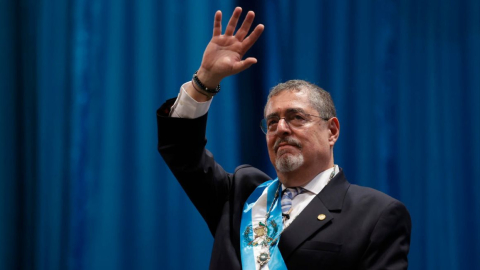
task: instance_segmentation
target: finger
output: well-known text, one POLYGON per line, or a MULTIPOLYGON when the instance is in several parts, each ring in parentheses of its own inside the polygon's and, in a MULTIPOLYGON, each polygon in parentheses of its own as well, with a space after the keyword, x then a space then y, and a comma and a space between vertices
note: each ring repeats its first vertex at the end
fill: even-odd
POLYGON ((215 13, 214 26, 213 32, 213 36, 217 36, 221 35, 222 27, 221 23, 222 19, 222 14, 220 10, 215 13))
POLYGON ((225 33, 225 35, 230 36, 232 36, 234 32, 237 25, 237 23, 241 14, 242 10, 240 7, 236 7, 228 24, 225 33))
POLYGON ((253 22, 255 15, 253 11, 249 11, 246 16, 240 28, 237 32, 235 36, 236 36, 238 40, 243 41, 244 39, 247 35, 253 22))
POLYGON ((234 69, 236 73, 242 72, 243 71, 247 69, 252 66, 252 65, 257 63, 257 59, 253 57, 250 57, 246 59, 241 61, 235 65, 234 69))
POLYGON ((244 40, 242 45, 244 46, 243 49, 244 52, 248 51, 258 39, 261 35, 264 30, 264 25, 262 24, 260 24, 256 26, 256 27, 248 37, 244 40))

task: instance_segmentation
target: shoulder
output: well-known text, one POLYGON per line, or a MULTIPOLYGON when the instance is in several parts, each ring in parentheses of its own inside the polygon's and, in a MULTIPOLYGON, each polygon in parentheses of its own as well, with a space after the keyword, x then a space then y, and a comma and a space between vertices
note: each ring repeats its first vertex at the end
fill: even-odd
POLYGON ((390 203, 395 201, 399 202, 396 199, 378 190, 372 188, 351 184, 349 189, 348 194, 352 199, 360 202, 369 204, 370 203, 376 204, 381 203, 390 203))
POLYGON ((231 213, 233 216, 234 224, 240 224, 241 215, 244 205, 248 198, 254 191, 259 185, 271 179, 272 178, 257 168, 250 165, 245 164, 237 167, 234 172, 232 176, 231 186, 229 191, 230 193, 231 213))
POLYGON ((238 166, 235 170, 233 177, 237 182, 242 182, 242 184, 246 184, 250 182, 256 186, 257 186, 262 183, 271 179, 273 179, 272 178, 262 171, 252 166, 247 164, 243 164, 243 165, 238 166))
POLYGON ((351 207, 361 212, 367 212, 375 216, 379 217, 392 216, 403 217, 410 220, 410 216, 407 209, 403 203, 396 199, 380 191, 367 187, 360 186, 351 184, 345 198, 345 205, 348 209, 351 207))
POLYGON ((252 166, 248 164, 243 164, 237 167, 236 168, 234 174, 243 175, 247 175, 262 176, 269 177, 269 176, 259 169, 252 166))
POLYGON ((244 164, 237 167, 234 172, 233 176, 232 191, 235 193, 250 195, 254 191, 256 187, 265 182, 272 179, 272 178, 262 171, 248 164, 244 164))

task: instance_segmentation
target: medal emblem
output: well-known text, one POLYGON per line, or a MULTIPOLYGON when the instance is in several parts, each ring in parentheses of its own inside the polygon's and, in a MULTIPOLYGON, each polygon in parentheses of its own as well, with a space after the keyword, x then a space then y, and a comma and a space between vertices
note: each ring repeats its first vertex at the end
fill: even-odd
POLYGON ((268 233, 267 232, 268 228, 262 223, 260 222, 258 227, 254 228, 255 238, 259 237, 263 237, 263 236, 268 233))
POLYGON ((277 223, 273 220, 271 220, 268 225, 268 226, 261 222, 257 226, 252 229, 251 225, 247 226, 243 234, 244 240, 247 246, 270 245, 276 243, 276 238, 278 238, 278 227, 277 223), (252 238, 250 234, 253 231, 254 234, 252 238))
POLYGON ((268 252, 263 252, 258 256, 257 257, 257 261, 260 265, 261 268, 264 264, 267 264, 270 259, 270 256, 268 252))

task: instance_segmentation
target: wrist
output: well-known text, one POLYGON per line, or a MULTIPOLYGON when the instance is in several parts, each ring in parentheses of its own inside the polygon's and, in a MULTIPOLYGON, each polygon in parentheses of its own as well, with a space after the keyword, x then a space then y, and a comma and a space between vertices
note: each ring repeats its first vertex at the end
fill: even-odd
POLYGON ((197 72, 197 74, 196 74, 198 78, 207 88, 211 89, 215 89, 220 83, 222 79, 221 77, 217 76, 216 76, 204 68, 202 67, 200 67, 197 72))
MULTIPOLYGON (((215 88, 210 88, 205 85, 198 77, 198 72, 199 71, 195 72, 192 78, 192 84, 197 91, 204 94, 208 97, 210 98, 214 96, 219 93, 220 89, 220 84, 217 84, 215 88)), ((211 82, 212 80, 208 81, 211 82)))
POLYGON ((213 97, 209 97, 208 95, 201 92, 196 89, 193 82, 191 80, 189 83, 185 83, 183 86, 188 95, 197 102, 204 102, 208 101, 213 97))
POLYGON ((196 92, 204 96, 209 100, 215 95, 210 93, 209 93, 203 90, 198 88, 196 85, 196 84, 192 79, 191 84, 193 88, 194 88, 196 92))

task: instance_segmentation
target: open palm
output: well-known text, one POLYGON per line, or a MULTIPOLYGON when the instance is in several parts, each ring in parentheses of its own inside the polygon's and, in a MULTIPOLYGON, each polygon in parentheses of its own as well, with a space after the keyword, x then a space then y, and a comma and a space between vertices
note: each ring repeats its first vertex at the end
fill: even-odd
POLYGON ((201 68, 207 73, 209 73, 209 77, 218 82, 225 77, 241 72, 257 62, 256 58, 251 57, 241 60, 245 54, 257 40, 263 31, 264 26, 260 24, 253 30, 251 34, 247 37, 255 16, 252 11, 248 12, 242 25, 234 35, 235 29, 242 11, 241 7, 237 7, 234 11, 225 32, 222 36, 222 27, 221 25, 222 15, 221 11, 217 11, 215 15, 214 27, 213 32, 213 36, 204 53, 201 68))

